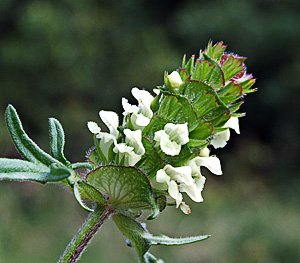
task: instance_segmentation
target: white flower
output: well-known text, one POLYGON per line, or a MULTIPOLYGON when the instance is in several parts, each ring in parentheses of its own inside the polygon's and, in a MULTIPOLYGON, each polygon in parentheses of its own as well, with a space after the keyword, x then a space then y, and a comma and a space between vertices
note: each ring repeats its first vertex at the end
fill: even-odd
POLYGON ((154 91, 153 92, 157 95, 159 95, 161 91, 159 91, 161 90, 156 88, 152 90, 154 91))
POLYGON ((234 129, 237 134, 240 134, 239 126, 239 122, 238 117, 231 117, 225 124, 223 127, 224 128, 228 128, 227 130, 220 132, 215 134, 213 140, 211 141, 211 145, 213 145, 215 149, 219 148, 223 148, 227 143, 227 142, 230 138, 230 134, 229 127, 230 128, 234 129))
POLYGON ((159 143, 161 150, 165 153, 169 155, 174 156, 179 154, 181 150, 181 145, 177 144, 175 141, 171 141, 169 136, 164 130, 160 130, 160 131, 155 132, 154 140, 158 142, 156 143, 159 143))
POLYGON ((129 129, 125 129, 124 131, 125 137, 126 135, 125 140, 126 144, 132 147, 133 147, 134 150, 136 154, 141 155, 142 155, 145 153, 145 149, 142 143, 142 131, 140 130, 132 131, 129 129))
POLYGON ((100 149, 101 149, 103 153, 106 158, 107 160, 108 158, 108 153, 110 148, 113 143, 116 143, 116 137, 113 135, 108 133, 102 132, 101 131, 97 137, 97 138, 101 138, 100 143, 100 149))
POLYGON ((168 176, 170 176, 171 179, 174 180, 179 183, 183 183, 187 185, 191 185, 195 182, 194 181, 191 174, 192 170, 191 167, 187 166, 178 167, 174 167, 168 164, 163 168, 168 176))
POLYGON ((126 116, 131 113, 131 119, 134 129, 142 129, 149 124, 151 117, 152 119, 153 113, 150 106, 154 98, 149 92, 144 90, 140 90, 137 88, 133 88, 132 90, 132 94, 138 101, 138 106, 129 104, 127 99, 123 98, 122 99, 122 105, 124 110, 123 115, 126 116))
POLYGON ((168 79, 172 87, 176 90, 181 86, 183 82, 178 72, 177 71, 173 71, 169 76, 168 74, 168 79))
POLYGON ((106 125, 111 133, 103 132, 101 132, 101 128, 99 127, 97 123, 91 121, 87 123, 88 129, 94 134, 96 134, 96 137, 101 140, 99 145, 105 157, 108 159, 108 153, 109 149, 113 143, 118 138, 119 134, 118 127, 119 123, 119 119, 117 114, 115 112, 109 111, 103 111, 103 110, 99 112, 99 115, 101 119, 106 125))
POLYGON ((196 178, 194 184, 190 185, 180 184, 179 186, 180 192, 184 192, 187 193, 190 198, 195 202, 203 202, 203 199, 201 193, 204 187, 204 185, 206 178, 203 176, 196 178))
POLYGON ((114 112, 110 111, 105 111, 103 110, 99 112, 99 114, 101 119, 106 125, 109 129, 110 133, 111 134, 115 136, 115 138, 118 138, 119 134, 119 132, 117 129, 119 125, 119 119, 118 115, 114 112))
POLYGON ((181 202, 180 207, 181 210, 186 214, 190 214, 191 212, 191 210, 189 206, 184 203, 186 202, 181 202))
POLYGON ((220 161, 216 156, 206 157, 201 157, 199 156, 194 158, 187 163, 187 165, 191 167, 193 176, 201 176, 200 167, 203 166, 207 168, 213 173, 217 175, 221 175, 222 173, 220 161))
POLYGON ((141 158, 143 154, 144 156, 145 150, 145 149, 142 143, 142 134, 141 130, 132 131, 129 129, 124 129, 125 139, 125 143, 117 143, 116 139, 115 141, 114 139, 114 144, 115 146, 113 150, 114 152, 119 154, 119 161, 121 162, 123 161, 125 166, 134 166, 141 158))
POLYGON ((133 166, 141 159, 141 155, 139 155, 134 152, 134 148, 125 144, 126 143, 121 143, 117 144, 115 141, 115 146, 113 150, 114 152, 119 154, 119 162, 121 162, 123 160, 125 166, 133 166))
POLYGON ((133 88, 132 90, 132 94, 139 103, 139 105, 138 105, 140 110, 143 115, 151 119, 153 115, 153 113, 150 106, 151 106, 151 104, 154 99, 154 98, 148 91, 144 90, 140 90, 137 88, 133 88))
POLYGON ((179 154, 181 150, 181 146, 189 142, 189 135, 188 130, 187 123, 181 124, 177 124, 169 123, 165 125, 164 130, 162 130, 155 132, 154 140, 160 145, 161 150, 165 153, 169 155, 174 156, 179 154))
POLYGON ((168 192, 171 197, 176 201, 176 207, 178 208, 181 203, 183 198, 181 193, 179 191, 177 183, 173 180, 171 180, 168 184, 168 192))
POLYGON ((96 122, 90 121, 87 123, 88 129, 89 129, 91 133, 95 134, 99 134, 101 130, 101 129, 96 122))
POLYGON ((204 177, 200 177, 196 179, 196 180, 192 178, 192 168, 188 166, 176 167, 172 167, 171 165, 167 165, 162 169, 158 170, 156 174, 156 182, 160 184, 159 189, 163 190, 167 190, 171 198, 175 200, 177 209, 179 207, 184 213, 188 214, 191 212, 189 206, 183 202, 183 197, 181 191, 187 193, 193 201, 198 202, 202 202, 203 200, 201 193, 204 185, 205 179, 204 177))
POLYGON ((177 124, 169 123, 165 125, 164 129, 166 133, 170 136, 170 139, 181 145, 183 145, 189 142, 189 135, 187 123, 181 124, 177 124))

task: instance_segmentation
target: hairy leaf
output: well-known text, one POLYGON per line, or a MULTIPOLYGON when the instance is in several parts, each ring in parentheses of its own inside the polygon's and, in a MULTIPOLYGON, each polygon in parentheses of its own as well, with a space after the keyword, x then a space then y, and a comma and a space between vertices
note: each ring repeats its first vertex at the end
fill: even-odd
POLYGON ((38 163, 38 164, 16 159, 0 158, 0 180, 28 181, 33 181, 43 183, 52 182, 56 182, 65 179, 71 175, 71 171, 67 169, 62 172, 58 174, 54 172, 48 167, 44 165, 38 163))
POLYGON ((53 157, 63 163, 64 165, 69 166, 71 165, 69 161, 68 162, 64 155, 65 136, 63 128, 59 121, 54 118, 49 118, 49 123, 50 143, 50 152, 53 157))
POLYGON ((12 105, 9 105, 6 110, 5 116, 8 129, 12 139, 16 147, 19 152, 25 159, 34 163, 41 163, 47 166, 51 165, 53 163, 59 163, 59 161, 55 160, 53 157, 46 153, 35 144, 28 136, 23 129, 22 124, 18 116, 16 111, 12 105))
POLYGON ((104 195, 107 195, 109 204, 115 209, 123 213, 128 209, 152 209, 154 214, 158 213, 158 209, 154 199, 152 189, 149 181, 145 174, 140 170, 134 167, 117 166, 111 165, 104 166, 101 166, 87 174, 87 182, 94 187, 104 195))

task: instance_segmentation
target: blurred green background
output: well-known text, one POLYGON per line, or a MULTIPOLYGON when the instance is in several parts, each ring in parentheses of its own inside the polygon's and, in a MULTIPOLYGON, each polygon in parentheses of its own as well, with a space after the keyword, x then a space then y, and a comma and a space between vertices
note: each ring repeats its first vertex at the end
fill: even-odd
MULTIPOLYGON (((113 0, 108 1, 80 0, 40 1, 36 0, 2 0, 0 4, 0 138, 0 157, 18 157, 6 130, 3 114, 8 103, 14 104, 19 113, 26 131, 44 149, 48 149, 48 117, 54 117, 60 120, 66 131, 66 155, 72 162, 84 160, 86 152, 92 144, 92 137, 86 127, 87 120, 99 121, 98 111, 102 109, 116 111, 121 114, 121 97, 127 97, 134 104, 130 91, 133 86, 150 90, 163 82, 163 72, 179 68, 183 54, 192 55, 205 47, 209 40, 216 42, 223 40, 229 51, 248 57, 246 64, 249 70, 257 79, 258 93, 250 94, 241 110, 248 115, 240 121, 241 135, 233 135, 226 148, 215 151, 221 161, 224 175, 219 177, 206 173, 207 180, 203 195, 206 202, 199 204, 190 202, 193 214, 186 216, 171 207, 156 220, 147 224, 151 232, 179 236, 202 234, 211 234, 212 238, 203 242, 181 247, 154 247, 151 251, 168 262, 181 263, 221 263, 250 262, 265 263, 300 262, 300 177, 299 166, 300 44, 300 1, 252 0, 205 1, 113 0)), ((43 185, 28 183, 0 182, 0 263, 55 262, 87 215, 77 204, 67 190, 55 185, 43 185)), ((135 262, 134 252, 128 248, 113 224, 109 221, 96 237, 83 257, 82 262, 122 263, 135 262)))

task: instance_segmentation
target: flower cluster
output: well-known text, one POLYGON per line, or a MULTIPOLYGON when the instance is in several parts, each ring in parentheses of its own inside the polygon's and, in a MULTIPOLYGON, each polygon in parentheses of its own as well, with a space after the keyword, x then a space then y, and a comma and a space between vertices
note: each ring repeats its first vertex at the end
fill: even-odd
POLYGON ((132 95, 137 101, 139 105, 131 105, 126 98, 122 98, 123 114, 123 121, 120 126, 117 113, 109 111, 100 111, 99 116, 110 132, 102 132, 99 126, 94 122, 88 122, 88 128, 95 135, 96 151, 99 158, 98 166, 109 164, 114 165, 133 166, 141 170, 149 179, 155 194, 168 196, 168 202, 173 202, 186 214, 190 214, 190 208, 183 200, 185 194, 196 203, 204 201, 201 194, 206 179, 201 173, 201 167, 205 167, 218 176, 222 174, 220 162, 216 156, 210 156, 209 147, 219 148, 225 146, 230 137, 229 129, 233 129, 239 135, 239 118, 244 115, 236 112, 242 104, 244 95, 254 91, 251 87, 255 81, 251 74, 246 74, 245 57, 225 53, 226 46, 221 42, 213 46, 211 42, 204 51, 200 51, 200 56, 196 61, 193 55, 187 63, 184 56, 182 68, 165 75, 165 84, 153 90, 156 95, 151 95, 148 91, 132 88, 132 95))

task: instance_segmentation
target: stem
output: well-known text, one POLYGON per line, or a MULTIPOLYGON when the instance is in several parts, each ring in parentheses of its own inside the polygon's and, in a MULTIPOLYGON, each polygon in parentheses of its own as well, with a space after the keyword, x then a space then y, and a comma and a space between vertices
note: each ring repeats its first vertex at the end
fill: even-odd
POLYGON ((91 164, 86 162, 80 162, 72 164, 72 168, 73 170, 80 169, 87 169, 91 170, 92 168, 91 164))
POLYGON ((89 243, 94 236, 101 227, 103 225, 104 221, 108 219, 113 213, 112 209, 107 208, 104 210, 96 207, 95 211, 90 213, 88 217, 79 230, 77 234, 76 234, 68 245, 63 254, 57 263, 73 263, 77 262, 89 244, 89 243))

